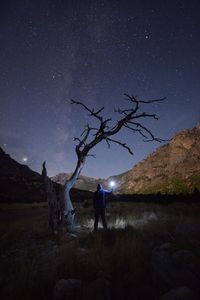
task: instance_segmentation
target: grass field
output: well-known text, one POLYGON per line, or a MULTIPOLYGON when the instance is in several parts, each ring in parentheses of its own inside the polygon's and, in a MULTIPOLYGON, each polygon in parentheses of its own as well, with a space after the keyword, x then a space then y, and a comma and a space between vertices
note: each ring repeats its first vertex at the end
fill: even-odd
POLYGON ((195 251, 198 265, 200 253, 196 250, 191 242, 191 237, 176 238, 175 231, 177 225, 192 222, 199 222, 200 205, 178 203, 167 205, 163 205, 147 203, 111 203, 107 207, 107 219, 110 230, 93 232, 93 210, 91 206, 80 203, 76 204, 77 208, 76 221, 80 228, 76 236, 64 234, 52 236, 48 229, 47 207, 46 203, 34 204, 0 204, 0 234, 1 252, 0 279, 1 299, 52 299, 55 283, 62 278, 76 278, 82 280, 82 287, 77 299, 88 299, 88 292, 91 282, 101 276, 109 281, 112 299, 160 299, 158 288, 152 275, 151 262, 152 249, 166 242, 173 243, 175 248, 195 251))

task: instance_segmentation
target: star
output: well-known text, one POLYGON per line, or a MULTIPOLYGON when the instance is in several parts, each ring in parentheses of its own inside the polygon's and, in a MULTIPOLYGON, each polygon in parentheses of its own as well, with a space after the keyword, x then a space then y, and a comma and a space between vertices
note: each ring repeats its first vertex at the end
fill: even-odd
POLYGON ((23 156, 21 160, 24 164, 25 163, 28 161, 28 158, 24 156, 24 158, 23 156))
MULTIPOLYGON (((22 164, 28 164, 33 170, 40 171, 41 162, 45 160, 49 161, 49 174, 54 175, 60 172, 72 172, 76 161, 72 136, 79 136, 88 122, 95 126, 85 111, 70 105, 70 98, 80 101, 95 109, 105 106, 105 117, 111 117, 113 122, 118 118, 112 111, 117 107, 128 108, 128 104, 124 98, 123 93, 138 95, 138 99, 144 100, 168 97, 163 104, 145 106, 144 110, 160 115, 159 125, 153 121, 149 128, 157 135, 165 139, 170 138, 173 132, 186 128, 194 127, 199 119, 199 92, 200 62, 199 58, 200 48, 199 32, 200 28, 199 16, 200 2, 195 0, 193 6, 187 1, 174 1, 173 10, 169 0, 164 6, 158 1, 151 2, 147 5, 143 5, 142 1, 127 1, 125 6, 119 1, 84 1, 78 0, 76 6, 70 4, 70 1, 34 1, 36 9, 26 0, 20 6, 16 1, 12 1, 12 14, 9 7, 0 0, 0 11, 4 11, 0 35, 1 44, 0 51, 1 62, 0 83, 0 145, 22 164), (58 152, 62 158, 58 162, 58 152), (172 117, 174 129, 172 133, 172 117)), ((98 160, 88 160, 83 172, 95 177, 108 177, 128 170, 159 145, 150 143, 144 145, 140 136, 128 134, 125 130, 119 134, 119 139, 126 143, 136 151, 133 159, 116 145, 112 147, 113 151, 107 151, 103 142, 95 151, 98 160)))

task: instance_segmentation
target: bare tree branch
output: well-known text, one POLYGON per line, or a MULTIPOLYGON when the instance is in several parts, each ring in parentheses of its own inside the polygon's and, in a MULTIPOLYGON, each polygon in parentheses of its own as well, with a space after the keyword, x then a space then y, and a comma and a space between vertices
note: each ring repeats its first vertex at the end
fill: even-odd
POLYGON ((74 136, 73 141, 76 141, 81 142, 80 138, 75 137, 74 136))
POLYGON ((133 155, 133 153, 131 149, 130 150, 130 146, 129 148, 126 143, 123 143, 117 140, 112 139, 110 138, 105 139, 108 141, 106 142, 112 142, 118 144, 124 148, 127 149, 130 154, 133 155))
POLYGON ((79 163, 84 162, 86 157, 91 156, 89 153, 92 148, 93 148, 102 141, 105 140, 105 141, 110 149, 110 142, 115 143, 128 150, 130 154, 134 154, 130 148, 127 144, 112 138, 110 138, 122 130, 122 128, 130 130, 139 134, 144 138, 146 142, 153 141, 161 142, 168 141, 156 137, 149 129, 140 122, 135 122, 135 120, 142 120, 145 118, 152 118, 156 120, 160 119, 156 116, 158 115, 145 112, 140 112, 140 104, 150 104, 156 102, 160 102, 165 100, 165 98, 151 100, 145 101, 137 99, 137 96, 131 96, 127 94, 124 94, 129 102, 131 102, 131 107, 124 109, 118 109, 114 112, 118 112, 121 117, 114 125, 110 126, 109 123, 112 119, 110 118, 105 119, 101 114, 104 109, 104 107, 97 110, 90 108, 83 103, 72 99, 70 103, 82 106, 86 111, 88 111, 90 116, 95 118, 101 123, 95 128, 87 125, 81 135, 81 138, 74 138, 74 140, 79 142, 76 146, 76 152, 78 157, 79 163), (96 131, 96 133, 91 134, 91 131, 96 131), (88 141, 90 137, 90 143, 88 141))
POLYGON ((149 138, 142 132, 142 130, 130 127, 129 125, 125 125, 123 126, 135 132, 137 132, 143 137, 147 139, 149 138))
POLYGON ((161 98, 159 99, 145 100, 146 101, 142 100, 137 100, 137 96, 131 96, 125 93, 124 95, 130 100, 130 101, 135 102, 146 104, 152 104, 150 103, 160 102, 166 100, 166 97, 161 98))
POLYGON ((96 158, 96 155, 94 154, 87 154, 87 157, 91 157, 96 158))
POLYGON ((105 140, 109 149, 110 149, 110 144, 108 139, 106 138, 105 140))
POLYGON ((151 138, 143 141, 147 142, 154 141, 161 142, 168 141, 170 140, 166 140, 159 138, 155 137, 151 131, 147 128, 139 123, 129 121, 131 122, 128 123, 135 125, 135 126, 140 128, 144 131, 149 134, 150 137, 151 138))
POLYGON ((90 111, 90 114, 89 115, 94 117, 96 118, 101 122, 102 122, 102 118, 103 117, 99 116, 99 113, 105 108, 103 107, 97 111, 95 113, 94 109, 89 109, 84 103, 77 101, 76 101, 72 99, 71 100, 71 104, 75 104, 83 106, 89 113, 90 111))
POLYGON ((148 127, 143 125, 143 120, 149 119, 158 120, 158 117, 154 114, 142 111, 143 105, 155 103, 165 100, 165 98, 149 100, 138 100, 138 96, 132 96, 125 94, 127 101, 128 99, 129 106, 123 109, 119 108, 115 110, 118 114, 118 120, 113 123, 110 122, 112 118, 105 118, 102 113, 103 113, 104 107, 96 110, 93 107, 92 109, 80 101, 71 100, 71 103, 80 106, 87 111, 88 115, 94 118, 97 122, 97 126, 93 127, 88 124, 85 127, 79 138, 75 137, 74 140, 77 144, 75 148, 77 156, 77 163, 74 171, 69 180, 66 180, 64 187, 64 210, 63 214, 69 224, 73 224, 74 209, 70 197, 70 191, 80 174, 86 159, 89 156, 96 157, 89 152, 97 145, 103 141, 105 141, 110 149, 111 143, 114 143, 124 148, 133 156, 133 153, 131 149, 127 144, 122 142, 117 139, 113 138, 116 134, 123 130, 129 130, 134 133, 137 133, 144 138, 146 142, 154 141, 161 142, 166 141, 155 136, 148 127))
POLYGON ((157 114, 147 114, 146 112, 142 112, 144 113, 137 115, 132 118, 132 119, 143 118, 141 117, 146 117, 155 118, 153 119, 159 120, 159 117, 155 115, 157 114))

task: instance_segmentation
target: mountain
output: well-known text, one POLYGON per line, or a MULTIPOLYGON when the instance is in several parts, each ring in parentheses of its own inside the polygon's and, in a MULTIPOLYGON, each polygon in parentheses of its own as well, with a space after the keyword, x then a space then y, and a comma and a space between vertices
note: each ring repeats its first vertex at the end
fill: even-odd
POLYGON ((112 179, 116 180, 118 187, 118 192, 127 194, 136 193, 155 193, 159 192, 164 193, 182 193, 191 192, 196 189, 200 190, 200 123, 196 127, 190 130, 184 130, 178 133, 172 138, 170 142, 160 147, 145 159, 137 164, 129 171, 116 176, 112 176, 112 179))
MULTIPOLYGON (((121 174, 112 176, 107 179, 97 179, 81 175, 76 184, 75 187, 83 190, 94 191, 99 182, 103 183, 104 187, 108 189, 108 183, 112 180, 116 181, 116 185, 115 192, 118 193, 130 194, 139 193, 155 193, 159 192, 164 193, 191 193, 196 189, 200 190, 200 123, 197 126, 190 130, 184 130, 179 132, 172 138, 170 142, 158 148, 145 159, 138 163, 130 170, 121 174)), ((71 176, 71 173, 61 173, 51 178, 53 181, 62 184, 71 176)))
MULTIPOLYGON (((81 174, 75 185, 75 188, 83 190, 91 191, 95 191, 98 183, 100 182, 104 182, 106 180, 104 179, 98 179, 82 175, 81 174)), ((53 177, 51 177, 51 180, 62 185, 64 184, 67 179, 69 179, 72 174, 73 173, 59 173, 59 174, 53 177)))
POLYGON ((6 202, 4 201, 13 202, 23 202, 44 201, 45 197, 45 192, 43 183, 41 175, 33 171, 27 166, 19 163, 13 159, 0 148, 0 202, 6 202))
POLYGON ((9 178, 10 176, 14 177, 23 178, 25 177, 34 179, 36 180, 41 179, 41 175, 36 172, 31 170, 27 165, 24 165, 19 163, 15 160, 10 157, 10 155, 5 153, 1 147, 0 149, 0 177, 3 178, 9 178))
MULTIPOLYGON (((43 181, 42 176, 36 172, 32 170, 27 166, 19 163, 13 159, 0 148, 0 202, 9 202, 7 203, 18 202, 24 203, 39 202, 46 201, 46 194, 45 187, 43 181)), ((92 197, 92 193, 88 191, 82 191, 81 189, 77 189, 73 188, 71 191, 71 196, 73 201, 82 201, 92 197)), ((55 186, 59 183, 54 183, 55 186)))

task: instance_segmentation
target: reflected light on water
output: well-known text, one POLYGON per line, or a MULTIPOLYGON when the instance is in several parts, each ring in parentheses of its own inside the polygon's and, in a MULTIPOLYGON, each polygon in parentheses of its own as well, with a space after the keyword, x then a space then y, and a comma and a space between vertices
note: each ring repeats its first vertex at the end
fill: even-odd
MULTIPOLYGON (((141 226, 150 223, 148 222, 153 222, 158 220, 158 219, 157 215, 153 212, 144 212, 144 213, 141 218, 135 218, 131 216, 124 217, 108 218, 107 219, 107 223, 109 228, 123 229, 128 226, 136 227, 140 227, 141 226)), ((83 226, 89 229, 93 229, 94 225, 94 219, 92 218, 88 219, 87 219, 83 222, 83 226)), ((103 228, 101 221, 100 219, 98 228, 103 228)))

